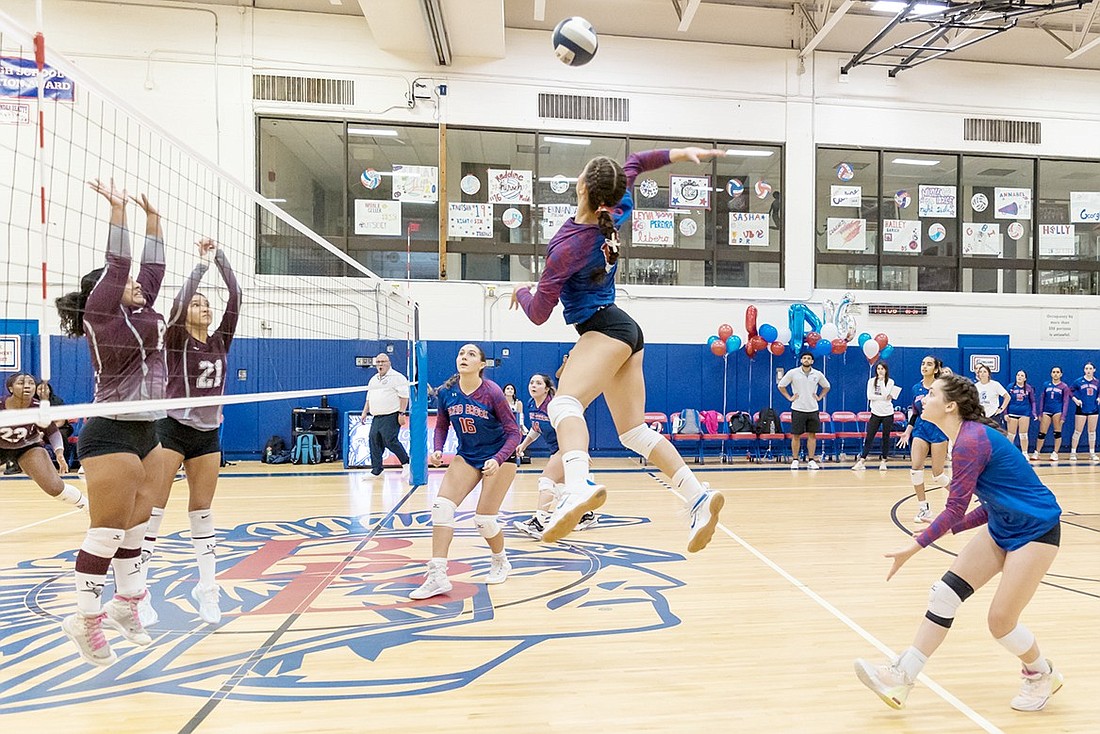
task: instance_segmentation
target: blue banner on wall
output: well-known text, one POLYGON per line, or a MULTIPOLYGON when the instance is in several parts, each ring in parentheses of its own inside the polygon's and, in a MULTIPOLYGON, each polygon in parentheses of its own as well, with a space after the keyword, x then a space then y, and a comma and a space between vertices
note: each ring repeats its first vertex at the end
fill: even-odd
MULTIPOLYGON (((0 57, 0 96, 6 97, 37 98, 37 68, 34 59, 29 59, 10 57, 0 57)), ((46 65, 44 71, 46 78, 44 84, 44 98, 70 102, 74 100, 75 84, 60 72, 46 65)))

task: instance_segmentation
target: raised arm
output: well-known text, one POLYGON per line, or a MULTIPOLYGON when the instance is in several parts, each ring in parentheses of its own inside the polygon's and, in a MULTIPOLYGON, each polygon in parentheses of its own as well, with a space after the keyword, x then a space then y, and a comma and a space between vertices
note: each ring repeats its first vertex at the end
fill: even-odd
MULTIPOLYGON (((217 247, 214 258, 220 274, 228 290, 228 297, 224 314, 216 332, 222 335, 227 350, 235 334, 239 318, 242 299, 242 291, 223 249, 217 247)), ((212 244, 212 240, 205 240, 212 244)))
POLYGON ((141 267, 137 279, 141 285, 145 298, 146 306, 152 308, 161 287, 165 273, 166 254, 159 212, 149 201, 144 193, 138 197, 130 197, 146 212, 146 238, 142 253, 141 267))
POLYGON ((104 273, 89 295, 84 309, 85 319, 94 323, 112 315, 117 311, 129 277, 131 258, 131 249, 126 217, 127 192, 116 188, 112 178, 108 185, 97 179, 89 182, 89 187, 108 201, 111 207, 104 273))
POLYGON ((209 268, 210 262, 209 253, 203 247, 205 240, 198 243, 200 259, 186 279, 175 296, 167 324, 169 326, 186 324, 186 313, 192 298, 197 292, 202 279, 209 268))

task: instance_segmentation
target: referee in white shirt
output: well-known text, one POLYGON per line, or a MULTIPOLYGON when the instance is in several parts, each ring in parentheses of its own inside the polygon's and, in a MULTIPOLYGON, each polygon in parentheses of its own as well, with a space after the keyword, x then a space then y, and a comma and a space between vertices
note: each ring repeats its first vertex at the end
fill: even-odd
POLYGON ((373 475, 378 476, 383 472, 383 456, 385 449, 389 449, 399 460, 403 470, 408 470, 409 456, 399 441, 400 418, 406 411, 409 400, 409 384, 405 376, 392 369, 388 355, 383 353, 375 356, 374 365, 379 372, 369 380, 366 400, 361 416, 361 423, 365 423, 368 413, 373 417, 369 433, 369 442, 373 475))
POLYGON ((814 356, 808 352, 804 352, 800 358, 801 369, 789 370, 780 380, 777 386, 783 397, 791 402, 792 469, 799 469, 798 459, 802 434, 807 434, 806 444, 808 468, 814 470, 818 469, 815 453, 816 447, 816 435, 821 426, 819 416, 819 400, 823 400, 831 386, 823 373, 813 368, 814 356), (787 386, 792 386, 793 394, 788 393, 787 386))

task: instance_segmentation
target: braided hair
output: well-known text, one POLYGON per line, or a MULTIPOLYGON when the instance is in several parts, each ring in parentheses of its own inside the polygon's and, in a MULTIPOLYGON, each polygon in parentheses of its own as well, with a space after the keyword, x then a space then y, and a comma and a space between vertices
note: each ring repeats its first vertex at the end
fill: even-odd
POLYGON ((103 272, 103 268, 99 268, 84 275, 81 280, 80 289, 66 294, 56 299, 55 304, 60 317, 60 324, 62 333, 74 337, 84 336, 85 332, 83 322, 86 301, 93 288, 98 282, 103 272))
MULTIPOLYGON (((597 213, 597 224, 607 243, 605 250, 608 265, 614 265, 618 258, 618 236, 610 210, 619 204, 626 192, 626 177, 621 165, 616 161, 604 155, 591 159, 582 174, 584 182, 588 208, 597 213)), ((602 277, 607 273, 601 272, 598 277, 602 277)))
POLYGON ((977 388, 974 382, 963 376, 955 374, 949 374, 938 377, 944 402, 952 402, 956 403, 960 418, 965 421, 976 421, 996 429, 1003 434, 1005 429, 997 422, 985 415, 984 409, 980 403, 977 388))

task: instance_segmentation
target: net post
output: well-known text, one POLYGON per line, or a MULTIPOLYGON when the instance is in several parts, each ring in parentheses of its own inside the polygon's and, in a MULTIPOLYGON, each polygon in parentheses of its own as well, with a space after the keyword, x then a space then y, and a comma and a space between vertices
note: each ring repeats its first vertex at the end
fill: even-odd
POLYGON ((410 413, 410 460, 411 482, 412 486, 423 486, 427 484, 427 443, 428 439, 427 422, 428 389, 427 376, 427 343, 417 340, 414 344, 414 356, 410 379, 411 408, 410 413))

